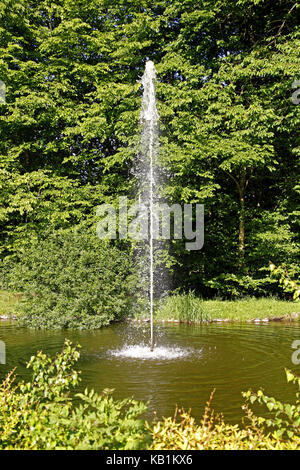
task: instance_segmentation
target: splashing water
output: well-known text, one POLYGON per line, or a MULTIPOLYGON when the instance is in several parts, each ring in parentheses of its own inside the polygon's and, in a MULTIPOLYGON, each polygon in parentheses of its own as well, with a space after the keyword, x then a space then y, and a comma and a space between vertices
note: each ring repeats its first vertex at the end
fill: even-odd
POLYGON ((169 344, 167 333, 164 327, 156 325, 154 331, 156 340, 160 343, 157 347, 155 343, 155 347, 152 351, 150 345, 145 342, 145 331, 144 326, 134 325, 131 323, 124 326, 124 324, 116 329, 116 333, 121 343, 113 349, 106 350, 105 355, 112 358, 146 360, 154 360, 158 361, 165 360, 170 360, 191 357, 196 354, 198 357, 202 350, 197 350, 191 347, 184 347, 177 345, 169 344))
POLYGON ((159 346, 152 350, 151 347, 143 345, 126 345, 121 349, 107 351, 110 356, 125 358, 145 360, 149 359, 158 360, 169 360, 181 358, 185 357, 189 355, 189 350, 176 347, 169 347, 159 346))

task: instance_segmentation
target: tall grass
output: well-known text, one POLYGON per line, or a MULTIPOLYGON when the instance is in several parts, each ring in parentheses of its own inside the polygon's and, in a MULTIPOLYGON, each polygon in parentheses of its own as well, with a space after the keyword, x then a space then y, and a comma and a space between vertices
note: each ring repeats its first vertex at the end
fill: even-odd
POLYGON ((209 320, 209 316, 205 313, 202 299, 195 296, 193 292, 190 292, 186 294, 176 294, 166 298, 162 302, 158 308, 157 312, 155 312, 155 316, 158 320, 162 319, 175 320, 188 323, 195 322, 201 322, 209 320))

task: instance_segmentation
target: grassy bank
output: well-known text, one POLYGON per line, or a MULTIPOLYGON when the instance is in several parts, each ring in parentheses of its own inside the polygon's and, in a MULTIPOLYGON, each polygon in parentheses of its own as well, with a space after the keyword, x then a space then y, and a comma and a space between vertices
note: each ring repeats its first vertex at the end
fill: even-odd
POLYGON ((300 319, 300 303, 291 302, 275 299, 277 298, 246 298, 242 300, 227 301, 221 300, 203 300, 190 293, 185 295, 177 295, 171 296, 164 300, 158 307, 155 312, 155 321, 195 322, 196 323, 211 321, 239 321, 243 322, 250 321, 258 321, 295 320, 300 319))
POLYGON ((203 302, 203 307, 209 318, 216 319, 228 319, 231 321, 236 321, 238 320, 243 321, 261 319, 275 320, 284 317, 292 319, 297 317, 295 314, 298 314, 300 320, 300 303, 296 303, 280 300, 273 298, 263 298, 259 299, 253 298, 248 299, 231 301, 211 300, 203 302))

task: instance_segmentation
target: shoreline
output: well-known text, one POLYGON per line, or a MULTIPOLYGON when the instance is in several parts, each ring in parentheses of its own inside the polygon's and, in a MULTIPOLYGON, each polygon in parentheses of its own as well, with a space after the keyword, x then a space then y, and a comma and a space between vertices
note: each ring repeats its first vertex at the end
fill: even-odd
MULTIPOLYGON (((244 319, 238 318, 234 319, 226 318, 213 318, 208 320, 194 321, 190 320, 168 319, 154 319, 154 323, 169 323, 184 324, 195 325, 215 323, 250 323, 254 324, 281 323, 290 323, 300 321, 300 312, 292 312, 292 313, 280 316, 268 317, 262 318, 244 319)), ((135 323, 149 323, 151 318, 134 318, 132 319, 127 319, 127 321, 135 323)))
MULTIPOLYGON (((169 296, 155 308, 154 317, 154 323, 161 324, 167 323, 196 325, 203 324, 222 324, 231 323, 264 324, 279 322, 284 323, 290 323, 300 321, 300 303, 282 300, 275 298, 246 298, 233 300, 211 299, 205 300, 195 296, 192 292, 187 294, 178 294, 169 296)), ((4 291, 0 291, 0 321, 9 321, 13 322, 18 321, 18 310, 17 305, 20 299, 20 294, 13 293, 4 291)), ((139 323, 147 323, 151 321, 147 307, 143 310, 133 311, 130 316, 114 319, 118 322, 123 321, 127 321, 139 323)))
MULTIPOLYGON (((226 318, 213 318, 208 320, 194 321, 189 320, 167 319, 154 319, 154 323, 167 323, 190 324, 198 324, 221 323, 260 323, 283 322, 293 322, 300 321, 300 312, 292 312, 292 313, 279 316, 261 318, 247 319, 242 319, 238 318, 234 319, 226 318)), ((149 323, 151 318, 129 318, 131 317, 125 319, 125 321, 137 323, 149 323)), ((0 315, 0 321, 12 321, 17 320, 17 315, 8 316, 10 315, 0 315)))

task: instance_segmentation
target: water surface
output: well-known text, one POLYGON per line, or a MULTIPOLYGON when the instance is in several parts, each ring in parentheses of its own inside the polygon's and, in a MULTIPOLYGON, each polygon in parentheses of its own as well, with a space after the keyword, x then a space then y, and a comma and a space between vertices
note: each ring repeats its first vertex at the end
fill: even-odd
POLYGON ((65 337, 82 345, 81 356, 78 366, 82 371, 82 381, 78 389, 82 390, 87 386, 100 392, 105 388, 115 388, 115 397, 122 398, 130 396, 149 402, 149 419, 155 410, 159 416, 173 414, 176 404, 192 410, 193 415, 198 418, 202 415, 204 405, 213 389, 216 389, 212 405, 217 412, 223 412, 225 418, 231 422, 239 422, 243 414, 241 407, 242 401, 241 392, 250 389, 255 390, 262 386, 266 393, 282 400, 293 401, 295 388, 286 384, 284 368, 289 367, 299 374, 300 366, 293 365, 291 361, 292 350, 291 345, 295 339, 300 339, 300 324, 226 324, 221 325, 213 324, 197 326, 179 325, 155 326, 155 333, 157 348, 156 355, 152 357, 144 340, 149 336, 148 325, 135 326, 128 324, 110 326, 96 331, 39 331, 17 327, 14 323, 0 322, 0 339, 6 343, 6 365, 0 364, 0 379, 15 366, 21 378, 29 378, 30 373, 24 365, 38 349, 51 354, 61 350, 65 337))

